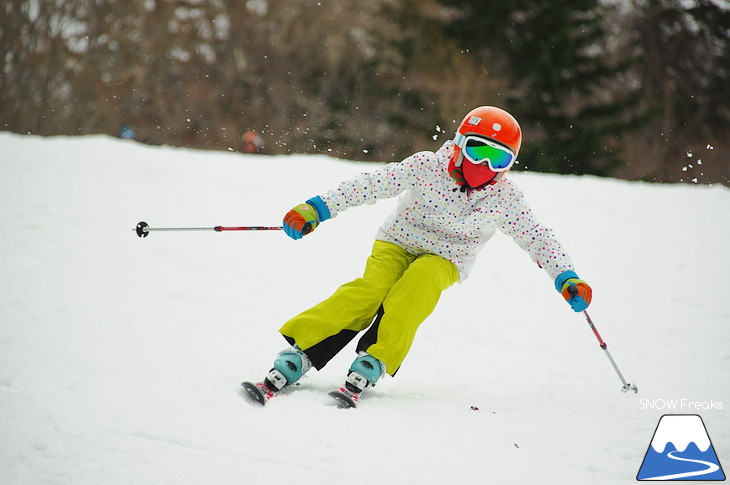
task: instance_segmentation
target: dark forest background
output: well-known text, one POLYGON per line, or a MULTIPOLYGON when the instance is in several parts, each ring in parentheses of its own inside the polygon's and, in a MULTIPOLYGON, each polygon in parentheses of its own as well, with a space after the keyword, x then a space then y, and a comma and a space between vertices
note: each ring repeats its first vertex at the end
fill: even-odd
POLYGON ((0 4, 0 130, 45 135, 118 134, 123 124, 132 127, 139 142, 219 150, 240 150, 242 133, 253 129, 263 137, 265 154, 322 153, 354 160, 392 161, 424 149, 433 150, 452 135, 463 115, 474 106, 493 103, 516 115, 525 133, 519 168, 558 173, 591 174, 649 181, 730 184, 727 158, 730 145, 730 2, 726 0, 484 0, 318 0, 4 0, 0 4))

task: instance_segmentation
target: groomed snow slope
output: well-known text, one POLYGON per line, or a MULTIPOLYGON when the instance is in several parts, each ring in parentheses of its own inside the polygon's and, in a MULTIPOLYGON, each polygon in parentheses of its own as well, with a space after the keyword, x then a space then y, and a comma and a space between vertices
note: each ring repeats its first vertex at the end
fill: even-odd
POLYGON ((297 391, 258 409, 247 404, 238 388, 241 380, 261 378, 285 343, 276 330, 287 319, 329 295, 340 284, 360 275, 378 225, 394 206, 395 199, 347 211, 298 242, 278 232, 154 233, 142 240, 131 231, 140 219, 153 226, 278 225, 289 207, 375 166, 318 156, 255 156, 147 146, 101 136, 44 138, 0 132, 0 484, 318 484, 322 483, 395 484, 487 483, 504 484, 632 484, 662 413, 701 414, 722 464, 730 464, 730 255, 730 190, 720 186, 654 185, 596 178, 512 173, 541 220, 552 227, 570 252, 578 273, 594 287, 594 302, 589 311, 623 373, 639 386, 639 395, 620 393, 620 383, 581 314, 573 313, 546 276, 509 238, 499 234, 484 249, 470 279, 447 290, 433 315, 422 325, 412 350, 396 378, 385 378, 351 412, 331 407, 326 392, 341 383, 354 354, 350 347, 320 372, 310 373, 297 391))

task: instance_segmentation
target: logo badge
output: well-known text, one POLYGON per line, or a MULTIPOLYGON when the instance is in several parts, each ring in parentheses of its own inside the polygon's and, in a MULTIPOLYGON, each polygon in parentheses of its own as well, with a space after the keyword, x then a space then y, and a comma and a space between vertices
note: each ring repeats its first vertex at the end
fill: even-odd
POLYGON ((479 124, 482 120, 483 119, 477 116, 471 116, 469 120, 468 119, 468 123, 475 126, 479 124))
POLYGON ((696 480, 707 481, 722 481, 726 478, 703 421, 699 415, 668 415, 661 416, 636 478, 640 481, 696 480))

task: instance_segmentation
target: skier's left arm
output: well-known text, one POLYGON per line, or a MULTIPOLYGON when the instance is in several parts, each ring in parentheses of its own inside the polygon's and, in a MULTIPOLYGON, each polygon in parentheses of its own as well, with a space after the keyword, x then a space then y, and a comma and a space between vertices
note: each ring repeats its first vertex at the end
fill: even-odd
POLYGON ((579 312, 585 310, 591 302, 592 296, 592 289, 584 280, 580 279, 575 271, 569 255, 555 235, 552 229, 542 224, 536 217, 526 202, 523 194, 519 190, 513 201, 502 213, 503 217, 499 227, 502 232, 512 237, 519 247, 526 251, 537 265, 545 270, 554 282, 556 290, 564 297, 574 311, 579 312), (575 286, 576 290, 570 291, 570 286, 575 286))

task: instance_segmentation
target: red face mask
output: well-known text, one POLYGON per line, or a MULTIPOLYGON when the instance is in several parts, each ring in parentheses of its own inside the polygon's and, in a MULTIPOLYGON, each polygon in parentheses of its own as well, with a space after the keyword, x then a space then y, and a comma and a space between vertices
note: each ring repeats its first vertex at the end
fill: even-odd
POLYGON ((461 167, 456 167, 456 157, 452 156, 449 162, 448 170, 450 175, 461 185, 467 184, 469 187, 476 188, 480 187, 492 181, 497 174, 497 173, 490 170, 488 166, 479 165, 467 162, 468 163, 462 163, 461 167))
POLYGON ((463 163, 461 168, 465 179, 469 186, 476 188, 488 183, 493 180, 497 173, 493 171, 487 166, 479 164, 467 163, 463 163))

